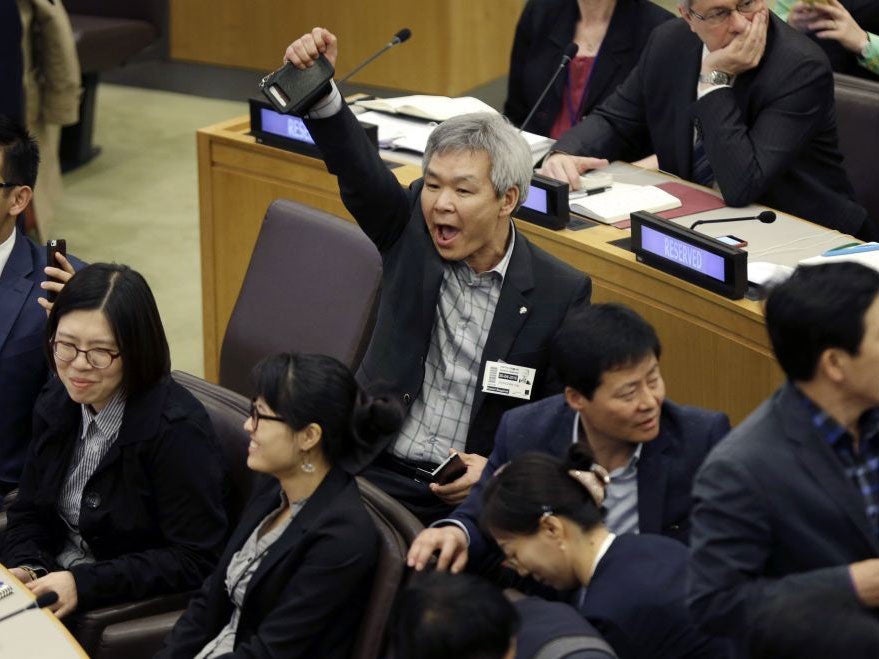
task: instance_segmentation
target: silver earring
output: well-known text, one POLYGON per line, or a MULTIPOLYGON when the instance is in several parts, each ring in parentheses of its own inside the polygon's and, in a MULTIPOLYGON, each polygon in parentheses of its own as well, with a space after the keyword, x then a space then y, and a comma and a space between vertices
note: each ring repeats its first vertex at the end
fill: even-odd
POLYGON ((315 471, 315 467, 308 459, 307 453, 303 458, 303 461, 300 466, 301 470, 306 473, 312 473, 315 471))

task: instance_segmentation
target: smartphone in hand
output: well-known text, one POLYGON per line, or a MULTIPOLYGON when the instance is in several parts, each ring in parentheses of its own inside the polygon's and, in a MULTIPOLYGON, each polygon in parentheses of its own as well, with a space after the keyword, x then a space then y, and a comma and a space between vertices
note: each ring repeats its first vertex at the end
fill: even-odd
POLYGON ((463 476, 466 472, 466 466, 458 454, 452 454, 444 462, 431 471, 419 469, 418 479, 430 483, 435 483, 441 485, 445 485, 463 476))
MULTIPOLYGON (((62 268, 61 264, 56 260, 55 255, 58 253, 66 257, 66 240, 62 239, 49 239, 46 244, 46 260, 47 266, 51 267, 62 268)), ((54 302, 57 295, 55 291, 46 291, 46 297, 49 302, 54 302)), ((54 278, 47 277, 47 281, 54 281, 64 283, 54 278)))

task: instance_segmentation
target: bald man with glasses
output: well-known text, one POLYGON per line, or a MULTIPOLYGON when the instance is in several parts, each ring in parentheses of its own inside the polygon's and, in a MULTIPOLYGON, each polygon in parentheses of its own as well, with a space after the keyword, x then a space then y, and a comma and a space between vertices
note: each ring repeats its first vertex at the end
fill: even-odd
POLYGON ((636 160, 653 151, 657 156, 659 169, 719 190, 730 207, 760 203, 867 240, 879 238, 879 230, 855 200, 838 148, 832 71, 826 57, 818 46, 770 13, 764 0, 683 0, 678 8, 683 20, 669 21, 655 29, 635 69, 613 95, 557 141, 541 172, 579 187, 578 174, 604 165, 607 160, 636 160))

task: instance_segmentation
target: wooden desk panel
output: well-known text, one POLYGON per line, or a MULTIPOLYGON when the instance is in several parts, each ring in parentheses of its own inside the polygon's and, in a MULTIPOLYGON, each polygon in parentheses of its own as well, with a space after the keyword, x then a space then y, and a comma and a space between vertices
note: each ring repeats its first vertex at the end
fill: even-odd
MULTIPOLYGON (((783 380, 771 354, 760 305, 749 301, 732 301, 639 263, 632 253, 609 244, 626 233, 604 226, 585 230, 554 232, 519 220, 516 225, 532 242, 591 276, 594 284, 593 301, 618 301, 632 306, 656 327, 664 348, 663 368, 670 397, 677 401, 726 411, 734 422, 741 420, 783 380)), ((352 220, 339 199, 335 178, 329 175, 322 161, 258 144, 245 134, 249 127, 246 116, 198 131, 199 171, 206 379, 217 381, 219 348, 265 211, 273 199, 280 197, 290 198, 352 220)), ((393 171, 404 186, 421 174, 417 167, 406 166, 393 171)))
POLYGON ((314 3, 265 0, 259 3, 241 2, 237 0, 178 0, 170 4, 171 56, 176 59, 269 71, 279 67, 285 46, 317 24, 331 29, 340 39, 340 56, 337 68, 341 75, 381 47, 400 27, 409 26, 413 33, 411 40, 365 68, 353 80, 362 84, 447 95, 458 95, 507 73, 515 26, 523 6, 522 0, 430 0, 422 3, 409 0, 383 0, 379 2, 360 2, 354 0, 314 3))

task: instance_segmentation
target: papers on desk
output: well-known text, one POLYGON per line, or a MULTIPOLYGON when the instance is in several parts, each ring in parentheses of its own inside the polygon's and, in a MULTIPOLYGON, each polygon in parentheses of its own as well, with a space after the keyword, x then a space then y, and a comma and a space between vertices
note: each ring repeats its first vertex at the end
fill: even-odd
MULTIPOLYGON (((455 116, 475 112, 498 113, 493 108, 478 99, 470 97, 451 98, 442 96, 415 95, 388 99, 378 99, 358 101, 354 105, 371 110, 357 115, 358 121, 377 125, 379 132, 378 138, 380 147, 388 149, 404 149, 423 154, 430 134, 437 123, 455 116)), ((526 132, 521 132, 532 152, 532 164, 536 165, 548 152, 554 141, 546 137, 526 132)))
POLYGON ((629 219, 631 213, 637 211, 657 212, 680 207, 682 202, 676 197, 655 186, 641 186, 614 182, 609 190, 597 194, 587 195, 574 191, 569 197, 570 212, 607 224, 629 219))

